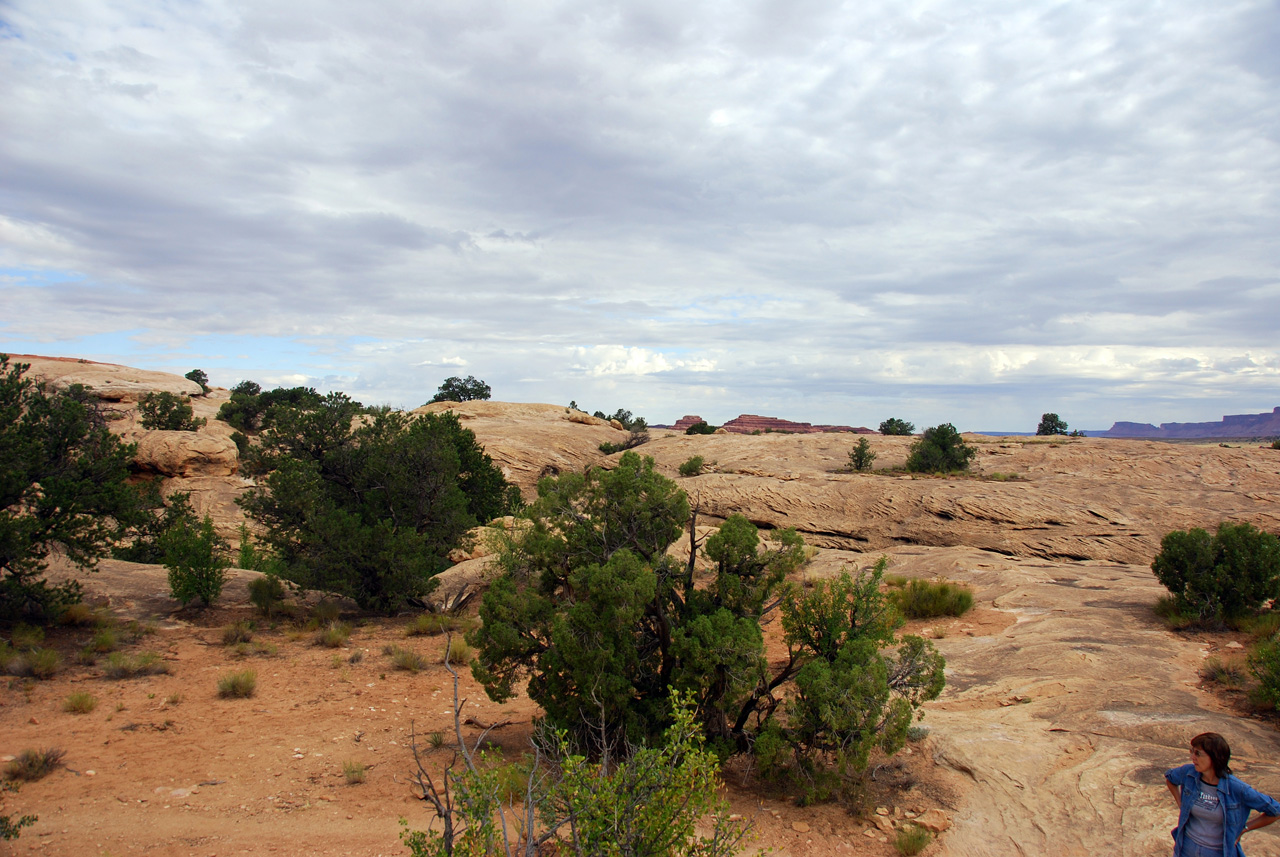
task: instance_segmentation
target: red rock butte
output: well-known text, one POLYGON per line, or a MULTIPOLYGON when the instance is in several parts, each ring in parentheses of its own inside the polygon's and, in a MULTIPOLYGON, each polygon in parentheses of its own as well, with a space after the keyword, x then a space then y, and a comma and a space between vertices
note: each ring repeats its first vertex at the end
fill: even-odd
MULTIPOLYGON (((725 423, 721 428, 730 433, 747 434, 775 432, 779 433, 808 434, 830 432, 843 432, 865 434, 874 434, 874 431, 865 427, 854 427, 842 425, 816 425, 806 422, 795 422, 779 418, 755 415, 743 414, 725 423)), ((705 421, 698 415, 685 415, 670 428, 683 432, 692 426, 705 421)), ((661 425, 654 428, 666 428, 661 425)))

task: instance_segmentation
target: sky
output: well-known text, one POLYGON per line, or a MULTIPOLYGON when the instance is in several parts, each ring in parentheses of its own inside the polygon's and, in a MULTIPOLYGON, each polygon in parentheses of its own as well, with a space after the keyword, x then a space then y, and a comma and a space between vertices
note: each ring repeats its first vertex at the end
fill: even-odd
POLYGON ((695 413, 716 424, 743 412, 873 428, 889 416, 969 430, 1033 430, 1042 412, 1057 412, 1072 428, 1105 429, 1114 421, 1203 421, 1280 406, 1280 2, 1062 2, 1036 0, 642 2, 226 0, 0 0, 0 352, 78 357, 181 373, 199 367, 220 387, 243 381, 342 390, 367 403, 411 408, 428 400, 445 377, 476 375, 502 400, 627 409, 661 424, 695 413))

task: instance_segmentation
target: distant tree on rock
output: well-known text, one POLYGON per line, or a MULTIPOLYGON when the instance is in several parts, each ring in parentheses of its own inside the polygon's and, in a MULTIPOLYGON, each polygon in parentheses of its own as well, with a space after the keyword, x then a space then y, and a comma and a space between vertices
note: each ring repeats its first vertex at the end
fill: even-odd
POLYGON ((465 379, 454 376, 447 378, 440 386, 437 392, 429 403, 447 401, 460 402, 478 400, 489 400, 491 396, 491 387, 481 380, 469 375, 465 379))
POLYGON ((201 388, 203 393, 208 393, 210 389, 208 385, 208 376, 202 369, 193 369, 184 376, 186 378, 198 384, 201 388))
POLYGON ((1037 428, 1036 433, 1039 436, 1064 435, 1068 434, 1068 427, 1067 423, 1059 418, 1058 414, 1054 413, 1044 413, 1037 428))
POLYGON ((913 434, 915 429, 914 424, 898 418, 892 417, 882 422, 879 427, 880 433, 884 435, 892 435, 907 436, 913 434))
POLYGON ((709 424, 705 421, 700 421, 689 426, 685 431, 685 435, 709 435, 715 433, 717 427, 709 424))
POLYGON ((877 454, 871 450, 869 441, 864 437, 859 439, 858 444, 849 453, 848 469, 861 472, 870 470, 877 454))

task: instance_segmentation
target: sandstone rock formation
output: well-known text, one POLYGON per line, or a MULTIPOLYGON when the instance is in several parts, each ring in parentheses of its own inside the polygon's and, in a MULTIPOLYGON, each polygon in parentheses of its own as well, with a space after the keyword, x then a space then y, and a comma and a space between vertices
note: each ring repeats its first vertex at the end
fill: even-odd
POLYGON ((797 434, 825 433, 836 432, 870 434, 871 430, 864 427, 857 428, 839 425, 815 425, 805 422, 796 422, 773 417, 743 414, 725 423, 722 428, 731 433, 746 434, 774 432, 797 434))
POLYGON ((44 380, 56 389, 65 389, 75 384, 80 384, 90 388, 97 397, 107 402, 135 402, 148 392, 164 391, 183 396, 199 396, 202 391, 199 385, 179 375, 168 373, 135 369, 130 367, 74 359, 13 354, 10 361, 31 364, 30 375, 44 380))
POLYGON ((602 442, 617 443, 626 437, 626 432, 608 422, 562 406, 542 404, 516 404, 487 401, 471 401, 460 403, 446 402, 432 403, 416 409, 414 413, 454 412, 465 427, 473 431, 509 481, 520 487, 527 500, 535 497, 537 481, 544 476, 581 470, 604 459, 598 448, 602 442))

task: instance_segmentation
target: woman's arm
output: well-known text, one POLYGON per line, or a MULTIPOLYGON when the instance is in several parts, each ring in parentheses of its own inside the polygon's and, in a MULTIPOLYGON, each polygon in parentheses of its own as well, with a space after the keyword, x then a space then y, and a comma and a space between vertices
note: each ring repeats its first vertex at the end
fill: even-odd
POLYGON ((1246 825, 1243 832, 1248 832, 1260 829, 1280 820, 1280 816, 1260 814, 1255 814, 1251 820, 1246 825))
POLYGON ((1175 785, 1166 778, 1166 785, 1168 789, 1173 796, 1177 804, 1181 809, 1181 788, 1175 785))

